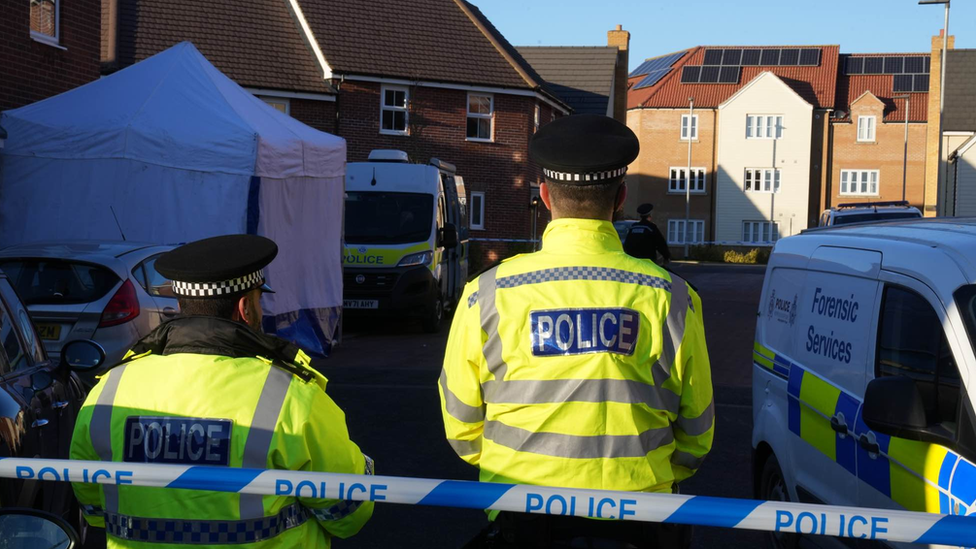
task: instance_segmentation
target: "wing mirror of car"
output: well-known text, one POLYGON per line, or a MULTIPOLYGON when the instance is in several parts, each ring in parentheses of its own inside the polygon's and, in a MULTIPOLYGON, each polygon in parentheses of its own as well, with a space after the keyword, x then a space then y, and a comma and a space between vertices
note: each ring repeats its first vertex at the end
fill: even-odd
POLYGON ((443 228, 440 231, 440 245, 448 249, 453 249, 457 247, 459 243, 459 235, 456 226, 452 224, 445 224, 443 228))
POLYGON ((106 355, 104 349, 96 342, 89 340, 76 340, 68 343, 62 348, 61 355, 61 365, 77 372, 87 372, 97 368, 105 363, 106 355))
POLYGON ((3 532, 3 549, 35 549, 39 548, 52 549, 72 549, 78 545, 79 537, 72 527, 62 519, 46 512, 30 509, 0 509, 0 532, 3 532))
POLYGON ((950 432, 943 427, 930 421, 926 411, 925 402, 914 380, 905 376, 891 376, 874 379, 868 384, 865 395, 862 414, 865 424, 871 429, 881 433, 906 439, 954 446, 955 442, 950 432))

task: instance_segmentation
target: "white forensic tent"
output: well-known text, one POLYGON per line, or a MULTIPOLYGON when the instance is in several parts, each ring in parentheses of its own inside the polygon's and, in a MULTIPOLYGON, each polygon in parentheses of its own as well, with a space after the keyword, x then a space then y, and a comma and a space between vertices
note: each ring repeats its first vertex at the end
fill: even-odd
POLYGON ((264 296, 265 330, 296 342, 312 352, 327 354, 337 325, 342 299, 341 248, 346 147, 344 139, 315 130, 272 108, 223 75, 187 41, 116 73, 53 98, 0 114, 0 125, 10 134, 0 154, 0 247, 28 242, 57 239, 121 239, 119 224, 128 240, 174 244, 222 234, 261 234, 276 241, 281 251, 265 274, 277 293, 264 296))

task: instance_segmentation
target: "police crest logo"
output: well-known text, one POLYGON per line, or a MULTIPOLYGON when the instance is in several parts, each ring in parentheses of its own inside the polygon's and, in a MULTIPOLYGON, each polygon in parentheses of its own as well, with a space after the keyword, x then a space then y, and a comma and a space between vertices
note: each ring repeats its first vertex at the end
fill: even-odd
POLYGON ((775 298, 776 292, 774 288, 770 295, 768 306, 767 317, 771 317, 775 309, 775 298))
POLYGON ((584 308, 535 311, 530 311, 530 322, 532 337, 532 355, 537 356, 561 356, 594 353, 609 353, 627 355, 632 355, 639 336, 640 324, 640 314, 633 310, 625 308, 584 308))
POLYGON ((152 463, 198 465, 215 465, 228 466, 230 462, 231 436, 233 421, 225 419, 210 419, 175 417, 151 417, 131 416, 126 418, 123 457, 123 461, 133 463, 152 463))

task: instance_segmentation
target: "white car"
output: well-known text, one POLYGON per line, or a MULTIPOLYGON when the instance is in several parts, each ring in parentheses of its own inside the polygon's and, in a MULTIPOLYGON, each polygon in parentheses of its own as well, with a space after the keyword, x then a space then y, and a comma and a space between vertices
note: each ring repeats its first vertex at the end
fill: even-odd
MULTIPOLYGON (((778 241, 769 260, 760 305, 753 355, 754 486, 759 499, 968 515, 976 514, 976 359, 973 343, 976 329, 976 219, 923 219, 874 225, 815 229, 778 241)), ((873 540, 883 536, 885 525, 850 520, 847 524, 817 524, 816 532, 843 531, 873 540)), ((798 534, 810 534, 811 522, 784 518, 782 532, 767 537, 773 547, 795 547, 798 534)), ((802 539, 804 546, 843 546, 835 537, 811 536, 802 539)))
POLYGON ((887 201, 880 202, 844 203, 822 212, 818 226, 830 226, 857 223, 864 223, 919 218, 923 217, 922 212, 905 201, 887 201))
MULTIPOLYGON (((60 241, 35 243, 13 246, 0 251, 0 267, 23 300, 35 325, 46 352, 56 364, 64 344, 77 339, 91 339, 99 343, 106 352, 105 368, 120 361, 133 344, 165 320, 178 315, 179 307, 169 280, 159 274, 154 267, 156 259, 174 247, 134 242, 106 241, 60 241)), ((86 385, 94 385, 94 377, 102 371, 93 371, 81 376, 86 385)))

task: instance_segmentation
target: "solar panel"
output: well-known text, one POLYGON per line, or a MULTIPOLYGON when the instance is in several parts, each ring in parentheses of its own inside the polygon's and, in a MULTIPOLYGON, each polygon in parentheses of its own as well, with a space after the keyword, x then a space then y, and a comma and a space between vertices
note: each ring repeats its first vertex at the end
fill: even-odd
POLYGON ((781 55, 779 64, 782 66, 794 66, 799 63, 800 53, 800 49, 783 49, 781 55))
POLYGON ((703 83, 717 83, 719 80, 720 71, 720 67, 714 66, 706 66, 702 68, 701 74, 699 82, 703 83))
POLYGON ((904 68, 903 72, 907 74, 913 74, 926 72, 925 69, 925 58, 921 57, 904 57, 904 68))
POLYGON ((662 79, 667 74, 672 70, 669 67, 664 69, 656 70, 649 73, 639 82, 633 87, 634 90, 652 86, 662 79))
POLYGON ((856 57, 847 57, 846 62, 845 73, 849 75, 858 75, 864 73, 864 58, 856 57))
POLYGON ((913 75, 906 75, 902 74, 894 76, 893 89, 894 92, 913 92, 913 75))
POLYGON ((820 49, 802 49, 800 55, 799 65, 804 66, 818 66, 820 59, 820 49))
POLYGON ((754 66, 759 65, 760 62, 761 50, 753 49, 743 50, 743 54, 741 64, 744 66, 754 66))
POLYGON ((767 65, 774 66, 779 65, 780 51, 779 49, 765 49, 761 50, 762 54, 761 59, 761 65, 767 65))
POLYGON ((721 65, 722 63, 723 50, 717 49, 706 49, 704 57, 703 65, 721 65))
POLYGON ((913 92, 928 92, 929 90, 930 78, 928 74, 915 74, 914 77, 914 83, 913 92))
POLYGON ((722 67, 720 73, 718 81, 720 83, 726 83, 737 84, 739 81, 739 77, 741 69, 737 67, 722 67))
POLYGON ((727 49, 723 51, 722 66, 739 66, 741 63, 743 50, 739 49, 727 49))
POLYGON ((883 57, 865 57, 864 60, 864 74, 882 74, 884 69, 883 64, 883 57))
POLYGON ((674 63, 687 53, 683 51, 647 60, 630 73, 629 77, 643 76, 655 71, 672 67, 674 63))
POLYGON ((681 80, 682 83, 698 83, 700 76, 702 67, 698 66, 685 66, 683 68, 681 80))
POLYGON ((930 72, 930 64, 931 58, 927 56, 923 58, 924 60, 924 70, 921 72, 928 73, 930 72))
POLYGON ((898 56, 896 57, 884 57, 884 74, 901 74, 903 73, 905 58, 898 56))

